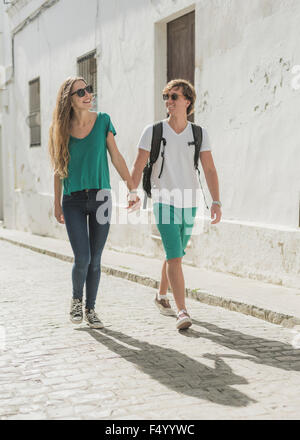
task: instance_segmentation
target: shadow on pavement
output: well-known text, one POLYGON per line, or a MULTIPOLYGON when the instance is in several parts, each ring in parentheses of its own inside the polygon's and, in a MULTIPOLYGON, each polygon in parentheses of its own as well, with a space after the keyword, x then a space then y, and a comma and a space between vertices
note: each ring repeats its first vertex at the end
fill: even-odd
POLYGON ((205 356, 210 359, 229 358, 244 359, 252 361, 258 364, 263 364, 289 371, 300 371, 300 350, 295 348, 290 344, 284 343, 277 340, 269 340, 251 335, 247 335, 238 331, 220 327, 214 324, 193 319, 193 324, 207 329, 210 333, 196 331, 192 328, 179 333, 187 337, 207 339, 217 344, 236 351, 246 354, 247 356, 225 354, 216 356, 209 355, 205 356), (288 357, 288 359, 279 359, 279 357, 288 357))
POLYGON ((244 407, 256 401, 239 391, 231 387, 231 385, 242 384, 248 384, 246 379, 233 373, 231 369, 224 361, 220 360, 217 362, 215 368, 211 368, 176 350, 170 348, 166 348, 133 338, 120 332, 109 329, 97 330, 86 328, 80 328, 76 331, 84 331, 89 333, 95 340, 104 345, 110 350, 137 366, 140 371, 172 390, 185 395, 205 400, 222 405, 236 407, 244 407))

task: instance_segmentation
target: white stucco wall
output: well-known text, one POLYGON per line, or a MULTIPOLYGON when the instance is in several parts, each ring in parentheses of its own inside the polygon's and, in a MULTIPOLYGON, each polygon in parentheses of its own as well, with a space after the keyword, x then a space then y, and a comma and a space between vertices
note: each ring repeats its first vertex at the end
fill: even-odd
POLYGON ((3 68, 4 60, 4 17, 3 5, 1 2, 0 7, 0 221, 2 220, 4 215, 3 200, 3 168, 2 159, 3 155, 2 150, 2 123, 1 94, 1 90, 3 86, 2 82, 5 80, 3 79, 4 73, 4 66, 3 68))
POLYGON ((199 95, 196 117, 209 129, 215 150, 215 157, 219 166, 220 178, 222 182, 222 199, 226 200, 224 211, 225 218, 229 219, 295 227, 299 226, 300 176, 299 171, 300 156, 299 143, 300 136, 299 113, 300 92, 291 88, 291 67, 300 62, 300 48, 297 38, 300 15, 300 1, 262 0, 254 0, 250 2, 222 0, 213 0, 208 2, 202 1, 197 9, 197 45, 196 70, 199 95))
MULTIPOLYGON (((76 61, 78 57, 95 48, 95 30, 97 26, 96 20, 93 19, 94 28, 88 20, 82 20, 82 2, 78 1, 69 0, 56 3, 16 34, 14 40, 14 56, 15 70, 13 90, 14 100, 13 111, 15 120, 14 129, 11 135, 11 148, 16 150, 14 167, 15 183, 15 227, 43 235, 52 235, 66 237, 64 228, 55 221, 52 210, 53 198, 53 180, 48 157, 48 132, 59 86, 69 76, 75 75, 77 67, 76 61), (26 119, 29 113, 29 94, 28 81, 40 76, 42 142, 40 147, 29 148, 29 129, 26 123, 26 119)), ((22 8, 21 13, 12 16, 16 28, 24 18, 24 12, 22 8)), ((96 12, 97 1, 89 0, 89 8, 91 16, 96 12)), ((42 2, 34 1, 28 13, 33 13, 42 2)))
POLYGON ((9 76, 9 71, 5 68, 9 63, 8 57, 7 55, 10 47, 9 38, 9 23, 6 14, 4 13, 5 9, 3 2, 1 2, 0 7, 0 219, 4 219, 4 210, 9 211, 10 207, 4 185, 6 182, 6 155, 5 140, 7 136, 7 124, 4 124, 7 111, 6 105, 8 101, 8 91, 5 84, 6 80, 9 76))
MULTIPOLYGON (((98 59, 98 109, 110 114, 117 131, 117 142, 130 168, 136 154, 136 146, 143 127, 165 115, 159 94, 166 79, 166 22, 196 8, 196 68, 195 85, 198 96, 195 120, 208 129, 212 144, 213 154, 219 177, 224 220, 218 226, 211 226, 206 212, 203 233, 193 238, 186 257, 191 264, 293 286, 299 284, 299 166, 300 152, 298 147, 299 131, 297 108, 300 92, 291 88, 291 66, 300 63, 297 26, 300 16, 300 3, 296 0, 255 0, 248 2, 237 0, 200 0, 196 2, 185 0, 88 0, 88 7, 80 0, 60 0, 17 33, 14 39, 14 81, 9 87, 9 106, 5 118, 5 159, 7 164, 5 183, 10 196, 5 208, 5 223, 7 227, 14 227, 40 234, 66 238, 65 229, 55 221, 52 213, 53 193, 52 177, 47 154, 48 131, 58 89, 66 77, 76 74, 76 58, 96 48, 98 59), (42 147, 29 148, 29 130, 25 122, 29 109, 28 82, 38 76, 41 80, 42 147)), ((154 226, 136 226, 112 225, 108 246, 149 255, 163 256, 161 244, 149 234, 156 232, 154 226)), ((45 2, 41 0, 20 0, 8 10, 12 31, 45 2)), ((120 178, 111 166, 112 188, 117 189, 120 178)), ((208 201, 212 200, 204 183, 208 201)))

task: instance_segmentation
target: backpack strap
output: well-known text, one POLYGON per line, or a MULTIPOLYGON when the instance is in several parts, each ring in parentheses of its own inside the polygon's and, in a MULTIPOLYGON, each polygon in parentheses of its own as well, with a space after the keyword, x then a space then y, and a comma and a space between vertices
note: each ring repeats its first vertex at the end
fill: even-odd
MULTIPOLYGON (((200 184, 207 209, 209 209, 206 200, 201 181, 200 177, 199 162, 200 152, 202 144, 203 136, 203 132, 201 127, 193 123, 191 123, 193 134, 194 140, 193 144, 195 145, 194 162, 194 166, 197 171, 198 175, 198 179, 200 184)), ((191 144, 190 142, 189 145, 191 144)))
MULTIPOLYGON (((162 159, 162 164, 159 176, 158 177, 160 178, 163 170, 164 162, 164 154, 166 142, 166 140, 163 136, 163 125, 162 121, 161 121, 154 124, 153 127, 151 146, 150 154, 148 162, 149 176, 149 183, 151 177, 152 169, 153 165, 157 160, 159 156, 161 146, 161 142, 163 142, 163 148, 161 153, 162 159)), ((147 193, 145 192, 143 207, 145 210, 147 203, 147 193)))
POLYGON ((151 166, 157 161, 159 154, 160 150, 161 142, 163 138, 162 135, 163 129, 163 125, 161 121, 156 123, 153 126, 153 131, 152 138, 150 155, 149 159, 149 163, 151 166))
POLYGON ((201 127, 191 122, 194 140, 195 149, 194 158, 194 166, 197 171, 198 168, 200 151, 202 143, 203 134, 202 129, 201 127))

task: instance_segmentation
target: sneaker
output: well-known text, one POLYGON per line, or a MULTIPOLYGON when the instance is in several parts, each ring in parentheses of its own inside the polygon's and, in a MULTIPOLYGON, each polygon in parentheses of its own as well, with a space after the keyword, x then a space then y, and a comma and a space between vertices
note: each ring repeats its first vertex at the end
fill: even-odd
POLYGON ((72 299, 71 303, 70 318, 71 322, 75 324, 79 324, 81 323, 83 319, 82 304, 82 300, 78 299, 72 299))
POLYGON ((177 315, 176 328, 179 330, 181 330, 189 328, 192 324, 191 318, 190 317, 186 310, 180 310, 177 315))
POLYGON ((85 319, 88 323, 88 324, 91 328, 95 328, 100 329, 104 327, 103 323, 101 321, 95 312, 95 310, 93 309, 85 309, 85 319))
POLYGON ((160 294, 156 295, 154 302, 158 308, 161 314, 168 316, 176 316, 176 314, 174 310, 172 309, 168 298, 167 295, 158 295, 160 294))

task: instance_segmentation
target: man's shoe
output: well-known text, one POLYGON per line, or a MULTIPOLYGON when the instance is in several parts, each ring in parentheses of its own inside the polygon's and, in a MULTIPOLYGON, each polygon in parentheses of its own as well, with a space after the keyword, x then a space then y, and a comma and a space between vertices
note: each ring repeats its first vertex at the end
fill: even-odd
POLYGON ((82 322, 83 318, 82 304, 82 300, 78 299, 72 299, 71 303, 70 318, 71 322, 75 324, 79 324, 82 322))
POLYGON ((179 330, 187 329, 188 328, 192 325, 192 321, 189 315, 186 310, 180 310, 177 315, 176 328, 179 330))
POLYGON ((95 310, 93 309, 85 309, 85 319, 88 323, 88 324, 91 328, 100 329, 104 327, 103 323, 101 321, 95 312, 95 310))
POLYGON ((176 314, 174 310, 172 309, 168 298, 167 295, 161 295, 157 294, 155 298, 154 302, 158 308, 161 314, 168 316, 176 316, 176 314))

